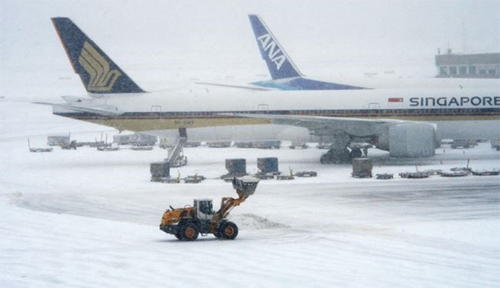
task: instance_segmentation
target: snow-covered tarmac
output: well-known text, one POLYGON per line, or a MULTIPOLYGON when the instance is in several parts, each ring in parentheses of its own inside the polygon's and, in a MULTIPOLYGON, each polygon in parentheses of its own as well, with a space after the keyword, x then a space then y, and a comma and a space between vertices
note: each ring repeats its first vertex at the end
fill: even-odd
MULTIPOLYGON (((108 128, 52 116, 48 107, 1 99, 0 107, 0 287, 333 287, 499 287, 500 276, 500 176, 472 176, 456 179, 436 177, 418 180, 396 178, 388 181, 350 178, 350 165, 326 166, 317 163, 322 150, 314 149, 301 150, 215 149, 204 147, 184 149, 190 165, 178 169, 181 176, 199 174, 212 178, 200 184, 163 184, 149 182, 149 163, 166 158, 166 150, 100 152, 88 147, 67 151, 56 147, 52 153, 30 153, 27 148, 28 137, 33 146, 44 146, 48 134, 71 132, 78 141, 91 141, 103 132, 112 135, 118 133, 108 128), (290 181, 261 181, 255 195, 233 210, 231 218, 241 229, 236 241, 220 241, 211 236, 201 237, 195 242, 181 242, 157 229, 162 215, 167 206, 181 207, 192 202, 192 198, 212 198, 217 208, 222 196, 236 196, 231 185, 215 178, 225 173, 224 158, 246 158, 248 172, 257 172, 256 158, 269 156, 279 157, 281 171, 316 170, 320 177, 290 181)), ((374 173, 395 173, 414 170, 416 162, 422 170, 434 168, 445 169, 465 165, 468 158, 473 168, 500 168, 500 153, 490 149, 489 143, 481 143, 478 147, 466 150, 451 150, 447 146, 437 150, 438 155, 431 159, 395 161, 382 151, 371 151, 375 164, 374 173)), ((177 175, 177 168, 170 172, 177 175)))

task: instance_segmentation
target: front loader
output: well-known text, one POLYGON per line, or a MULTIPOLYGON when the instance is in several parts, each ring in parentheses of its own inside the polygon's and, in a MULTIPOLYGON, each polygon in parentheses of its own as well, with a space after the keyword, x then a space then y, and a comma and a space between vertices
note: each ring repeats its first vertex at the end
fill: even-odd
POLYGON ((249 177, 242 178, 233 178, 232 183, 235 190, 239 198, 225 197, 221 198, 221 208, 217 211, 213 211, 212 199, 195 199, 192 207, 179 208, 175 209, 171 206, 163 215, 160 226, 160 230, 173 235, 178 239, 184 241, 193 241, 197 239, 199 234, 203 236, 212 234, 219 239, 226 240, 232 240, 236 238, 238 234, 238 227, 233 222, 226 220, 231 210, 242 203, 250 196, 254 194, 260 179, 249 177))

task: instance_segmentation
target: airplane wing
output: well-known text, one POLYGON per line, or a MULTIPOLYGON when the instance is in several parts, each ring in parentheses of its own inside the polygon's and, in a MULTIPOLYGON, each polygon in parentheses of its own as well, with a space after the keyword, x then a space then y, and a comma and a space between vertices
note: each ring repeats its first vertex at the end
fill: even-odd
POLYGON ((44 102, 33 102, 34 104, 49 105, 53 107, 56 107, 70 110, 78 112, 84 112, 91 113, 103 116, 110 117, 117 116, 123 114, 123 112, 116 110, 109 109, 105 108, 93 107, 77 106, 69 104, 54 103, 44 102))
POLYGON ((216 83, 202 82, 196 82, 196 84, 202 85, 206 85, 222 87, 229 88, 241 89, 259 91, 267 91, 276 90, 274 89, 260 87, 250 86, 237 85, 223 84, 216 83))
POLYGON ((197 82, 194 84, 203 85, 218 86, 220 87, 242 89, 258 91, 288 90, 354 90, 371 89, 362 87, 341 84, 314 80, 309 79, 301 77, 295 77, 291 78, 287 78, 274 80, 251 82, 252 86, 244 85, 236 85, 216 83, 202 82, 197 82))
POLYGON ((335 117, 313 116, 280 115, 262 114, 241 114, 237 113, 233 116, 247 117, 250 118, 271 119, 272 124, 283 125, 287 125, 307 128, 309 130, 316 133, 324 135, 327 134, 331 134, 333 131, 340 130, 348 131, 354 135, 365 135, 371 130, 377 126, 384 125, 394 125, 406 123, 411 123, 408 121, 389 119, 367 119, 355 118, 335 117))
POLYGON ((379 149, 389 151, 391 156, 396 157, 430 157, 434 155, 437 141, 435 124, 429 123, 390 119, 366 118, 355 118, 335 117, 288 115, 266 114, 265 111, 258 114, 233 113, 234 116, 266 119, 269 119, 271 124, 296 126, 308 129, 311 134, 318 136, 324 136, 333 137, 333 144, 329 147, 329 152, 321 156, 320 163, 349 163, 351 159, 360 157, 361 153, 358 149, 354 149, 349 152, 347 148, 352 141, 361 141, 373 144, 379 149))

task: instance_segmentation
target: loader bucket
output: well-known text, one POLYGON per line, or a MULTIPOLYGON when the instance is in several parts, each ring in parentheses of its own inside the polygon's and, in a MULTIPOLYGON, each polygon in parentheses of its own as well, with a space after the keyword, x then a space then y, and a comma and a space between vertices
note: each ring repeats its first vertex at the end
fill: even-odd
POLYGON ((233 186, 234 189, 241 192, 243 195, 247 197, 254 194, 258 184, 260 180, 256 178, 250 177, 246 177, 238 178, 234 177, 232 182, 233 186))

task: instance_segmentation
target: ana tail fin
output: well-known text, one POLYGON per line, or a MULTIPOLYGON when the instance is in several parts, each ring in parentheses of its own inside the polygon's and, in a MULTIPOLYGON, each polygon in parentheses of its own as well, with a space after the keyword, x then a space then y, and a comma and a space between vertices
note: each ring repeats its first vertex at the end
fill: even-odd
POLYGON ((87 36, 68 18, 62 17, 51 18, 55 28, 65 49, 74 70, 80 77, 88 93, 101 94, 124 93, 141 93, 145 92, 124 72, 87 36))
POLYGON ((302 77, 300 72, 280 44, 276 38, 267 27, 260 17, 260 16, 253 14, 248 16, 249 17, 262 57, 265 60, 273 80, 294 77, 302 77))

